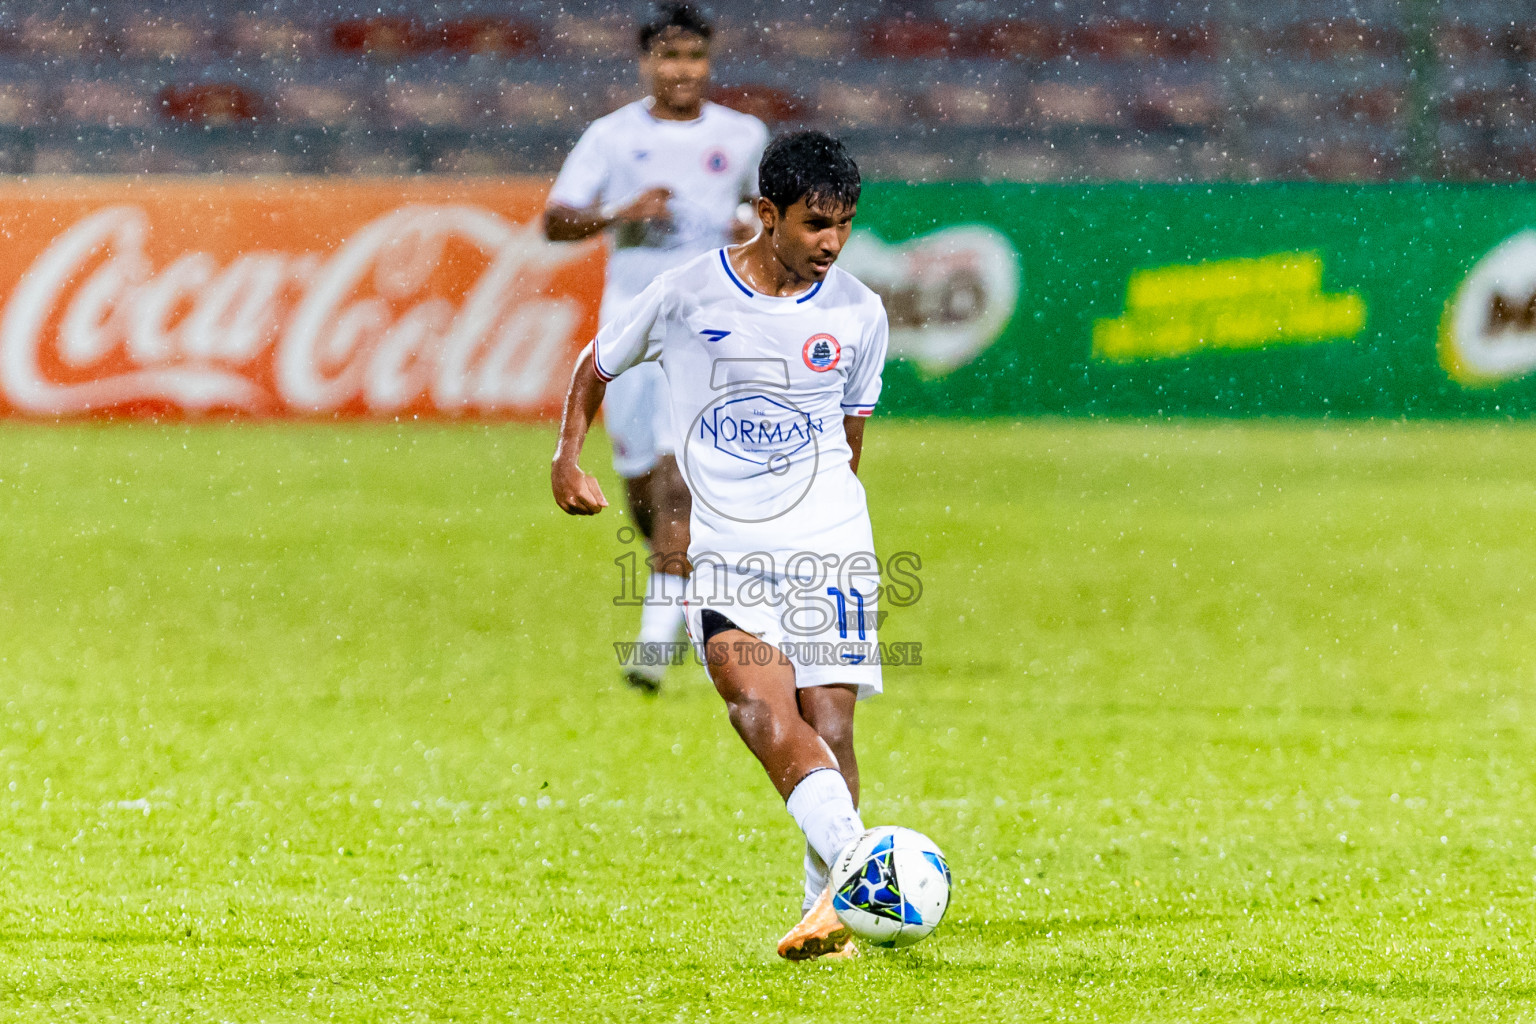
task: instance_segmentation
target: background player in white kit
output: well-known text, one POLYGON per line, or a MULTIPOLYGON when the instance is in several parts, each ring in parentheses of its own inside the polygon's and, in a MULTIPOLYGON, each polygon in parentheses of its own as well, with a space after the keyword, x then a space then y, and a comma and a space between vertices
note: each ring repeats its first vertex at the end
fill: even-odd
POLYGON ((568 514, 594 515, 607 505, 596 479, 579 468, 579 452, 608 380, 641 362, 659 360, 668 377, 673 424, 683 442, 684 474, 693 496, 688 626, 738 733, 766 770, 807 840, 805 917, 779 942, 779 954, 793 960, 848 953, 850 936, 832 909, 826 867, 864 830, 856 808, 859 779, 852 737, 855 701, 882 689, 876 644, 878 572, 864 491, 856 475, 866 419, 878 399, 889 334, 880 297, 833 264, 848 237, 860 190, 858 170, 839 142, 816 131, 776 138, 762 157, 757 211, 764 229, 751 242, 710 252, 660 276, 582 352, 573 375, 551 477, 555 499, 568 514))
MULTIPOLYGON (((769 133, 756 118, 704 100, 709 74, 710 23, 696 7, 686 3, 658 3, 640 28, 641 70, 649 95, 592 123, 570 153, 549 195, 544 227, 550 241, 580 240, 607 231, 610 249, 600 322, 606 325, 661 272, 731 241, 750 237, 757 226, 738 217, 738 208, 757 193, 756 169, 769 133)), ((630 369, 608 388, 605 411, 617 473, 625 479, 631 515, 652 549, 652 568, 639 634, 640 642, 663 644, 677 640, 683 620, 689 497, 675 460, 664 373, 649 362, 630 369)), ((624 675, 631 685, 650 693, 659 689, 663 668, 630 666, 624 675)))

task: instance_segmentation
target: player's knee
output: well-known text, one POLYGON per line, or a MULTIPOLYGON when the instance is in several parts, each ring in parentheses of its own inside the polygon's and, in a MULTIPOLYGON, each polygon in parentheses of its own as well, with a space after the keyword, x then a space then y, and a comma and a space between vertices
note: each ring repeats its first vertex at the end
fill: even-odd
POLYGON ((771 737, 775 726, 772 710, 769 702, 751 695, 743 694, 727 698, 728 713, 733 726, 742 736, 750 741, 754 739, 767 739, 771 737))
POLYGON ((682 519, 684 525, 691 502, 691 495, 679 472, 661 476, 656 490, 655 499, 659 508, 668 510, 682 519))
POLYGON ((650 498, 660 512, 670 512, 685 517, 691 503, 691 496, 681 470, 673 456, 664 456, 651 473, 650 498))
POLYGON ((643 504, 637 504, 631 501, 630 510, 636 528, 643 537, 649 540, 654 533, 655 522, 651 509, 643 504))

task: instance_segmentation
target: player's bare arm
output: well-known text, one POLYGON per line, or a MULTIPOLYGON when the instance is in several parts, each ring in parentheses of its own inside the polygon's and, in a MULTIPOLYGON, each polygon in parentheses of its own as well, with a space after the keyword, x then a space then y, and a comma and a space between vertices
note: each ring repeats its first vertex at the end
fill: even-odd
POLYGON ((851 470, 857 475, 860 462, 865 428, 867 421, 865 417, 849 416, 844 416, 844 430, 847 441, 852 453, 849 462, 851 470))
POLYGON ((557 504, 566 512, 573 515, 595 515, 609 505, 596 478, 580 468, 579 459, 586 436, 601 404, 607 386, 596 371, 590 344, 578 357, 563 410, 559 438, 551 469, 551 486, 557 504))
POLYGON ((579 209, 558 203, 549 203, 544 214, 544 229, 547 240, 557 242, 580 241, 597 235, 611 227, 620 225, 664 221, 669 218, 668 204, 673 194, 671 188, 656 186, 643 192, 629 201, 610 209, 600 204, 584 209, 579 209))

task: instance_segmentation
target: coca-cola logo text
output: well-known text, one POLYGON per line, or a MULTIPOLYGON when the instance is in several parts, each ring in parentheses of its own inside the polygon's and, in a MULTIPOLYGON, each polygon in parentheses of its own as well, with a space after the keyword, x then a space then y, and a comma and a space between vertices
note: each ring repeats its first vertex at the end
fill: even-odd
POLYGON ((31 262, 9 296, 0 325, 0 389, 9 404, 23 413, 64 415, 138 406, 180 411, 377 415, 409 412, 514 416, 547 409, 557 398, 588 313, 580 297, 559 293, 559 274, 590 255, 585 246, 551 246, 534 230, 474 204, 405 204, 367 222, 331 250, 316 252, 251 247, 228 259, 193 248, 157 265, 150 257, 152 218, 144 208, 130 203, 97 208, 68 226, 31 262))

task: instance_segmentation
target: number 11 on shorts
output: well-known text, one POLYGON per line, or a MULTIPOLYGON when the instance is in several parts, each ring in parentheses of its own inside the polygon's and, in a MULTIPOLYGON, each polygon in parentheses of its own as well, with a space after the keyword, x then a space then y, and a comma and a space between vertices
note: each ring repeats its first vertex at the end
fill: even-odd
MULTIPOLYGON (((838 587, 828 587, 826 593, 835 597, 836 603, 839 635, 841 639, 848 639, 846 597, 838 587)), ((848 595, 854 599, 855 603, 856 624, 858 639, 862 641, 866 639, 864 623, 864 604, 862 594, 858 591, 850 588, 848 595)))

